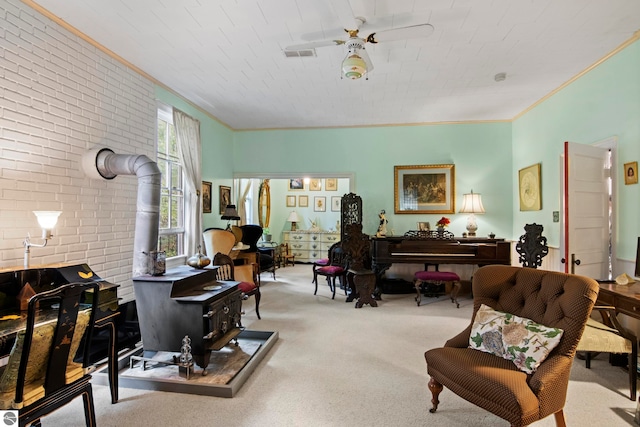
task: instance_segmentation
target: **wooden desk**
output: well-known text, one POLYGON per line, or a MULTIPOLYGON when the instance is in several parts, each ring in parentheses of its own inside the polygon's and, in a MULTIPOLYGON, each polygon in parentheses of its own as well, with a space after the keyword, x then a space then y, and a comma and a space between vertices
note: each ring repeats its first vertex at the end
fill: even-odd
POLYGON ((621 313, 640 320, 640 283, 637 282, 630 285, 619 285, 614 282, 603 281, 599 281, 600 288, 597 303, 599 305, 609 305, 615 307, 617 313, 621 313))

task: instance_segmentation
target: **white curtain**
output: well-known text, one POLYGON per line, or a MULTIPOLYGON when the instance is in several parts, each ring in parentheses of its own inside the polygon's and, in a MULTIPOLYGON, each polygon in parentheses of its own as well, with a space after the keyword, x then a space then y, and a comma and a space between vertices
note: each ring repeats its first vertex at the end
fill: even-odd
MULTIPOLYGON (((248 220, 247 218, 246 205, 247 195, 251 188, 251 184, 252 184, 251 180, 247 180, 247 184, 242 194, 238 199, 237 207, 238 213, 240 217, 240 225, 247 224, 248 220)), ((241 180, 238 181, 241 182, 241 180)))
POLYGON ((179 145, 178 150, 185 178, 185 219, 185 237, 184 242, 186 255, 190 256, 196 253, 197 246, 201 245, 202 235, 202 228, 201 185, 202 180, 201 165, 201 146, 199 121, 174 108, 173 113, 173 120, 179 145))

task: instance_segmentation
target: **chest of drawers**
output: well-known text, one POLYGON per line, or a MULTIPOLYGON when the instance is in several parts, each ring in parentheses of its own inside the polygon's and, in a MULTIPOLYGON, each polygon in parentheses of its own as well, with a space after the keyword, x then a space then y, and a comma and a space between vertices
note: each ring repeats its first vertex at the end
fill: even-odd
POLYGON ((312 232, 304 231, 287 231, 283 232, 283 242, 288 243, 291 250, 295 256, 295 260, 301 262, 312 262, 318 259, 327 257, 328 250, 332 244, 340 240, 340 233, 334 232, 312 232))

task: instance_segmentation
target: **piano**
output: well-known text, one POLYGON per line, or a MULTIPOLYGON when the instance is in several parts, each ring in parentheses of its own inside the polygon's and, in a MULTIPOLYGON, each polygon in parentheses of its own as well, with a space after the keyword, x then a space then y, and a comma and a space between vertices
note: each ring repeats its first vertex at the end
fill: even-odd
MULTIPOLYGON (((116 403, 118 399, 117 341, 115 319, 119 313, 119 304, 117 294, 118 285, 109 282, 101 278, 86 264, 64 266, 10 270, 0 271, 0 358, 7 357, 13 345, 17 332, 26 327, 26 312, 20 311, 20 304, 17 297, 24 286, 28 283, 36 294, 73 282, 98 282, 99 286, 98 297, 98 311, 95 316, 94 333, 94 339, 101 328, 106 328, 109 336, 107 345, 108 371, 112 403, 116 403)), ((95 345, 95 338, 92 347, 93 352, 95 345)))
POLYGON ((379 284, 383 273, 395 263, 408 263, 425 264, 425 270, 428 265, 451 264, 468 264, 482 266, 492 264, 511 264, 511 243, 502 239, 481 238, 477 237, 442 239, 420 238, 418 232, 411 236, 398 236, 372 237, 371 255, 372 267, 379 284))

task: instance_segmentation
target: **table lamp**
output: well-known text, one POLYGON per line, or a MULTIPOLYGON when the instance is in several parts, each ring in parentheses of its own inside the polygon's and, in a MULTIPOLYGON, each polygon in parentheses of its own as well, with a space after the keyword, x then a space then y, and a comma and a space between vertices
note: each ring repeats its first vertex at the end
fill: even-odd
POLYGON ((224 213, 221 217, 222 220, 228 220, 227 226, 226 230, 231 230, 230 221, 233 220, 239 220, 241 216, 239 216, 235 205, 231 204, 230 204, 225 207, 225 209, 224 213))
POLYGON ((476 236, 477 224, 475 214, 481 214, 485 213, 480 194, 474 193, 471 189, 471 193, 465 194, 463 196, 462 207, 459 213, 468 213, 470 214, 468 218, 466 227, 468 234, 468 236, 472 237, 476 236))
POLYGON ((297 227, 296 223, 300 221, 300 219, 296 211, 292 211, 287 219, 288 222, 291 222, 291 231, 296 231, 297 227))

